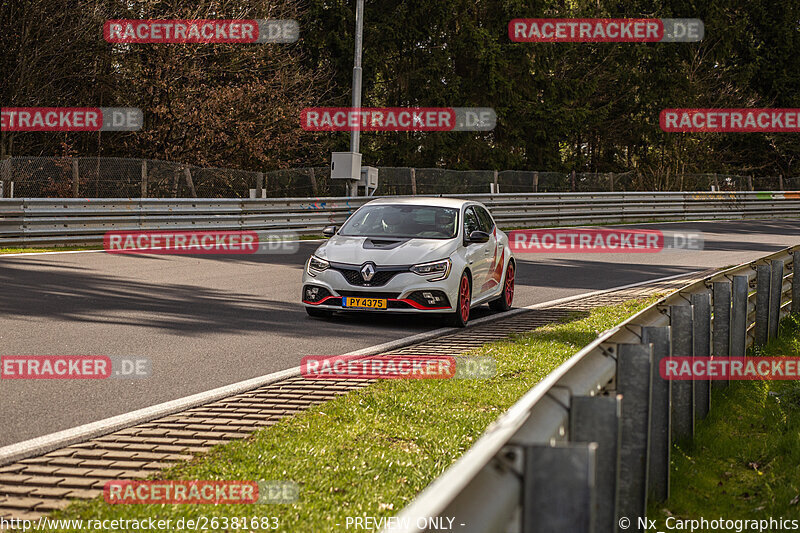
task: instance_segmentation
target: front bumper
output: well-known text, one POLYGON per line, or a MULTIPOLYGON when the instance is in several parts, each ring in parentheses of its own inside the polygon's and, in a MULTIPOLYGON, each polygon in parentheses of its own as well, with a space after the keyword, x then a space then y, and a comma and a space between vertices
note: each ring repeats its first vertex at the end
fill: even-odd
POLYGON ((457 301, 458 279, 452 272, 443 280, 429 282, 423 277, 410 272, 397 273, 385 284, 373 287, 367 287, 350 284, 341 272, 333 269, 329 269, 311 276, 304 270, 303 279, 302 299, 304 306, 337 311, 413 312, 411 313, 428 312, 440 313, 454 310, 454 306, 457 301), (344 297, 378 298, 387 300, 387 309, 368 309, 343 307, 344 297), (309 293, 308 288, 318 288, 313 299, 309 293), (438 301, 432 302, 432 298, 440 297, 438 301))

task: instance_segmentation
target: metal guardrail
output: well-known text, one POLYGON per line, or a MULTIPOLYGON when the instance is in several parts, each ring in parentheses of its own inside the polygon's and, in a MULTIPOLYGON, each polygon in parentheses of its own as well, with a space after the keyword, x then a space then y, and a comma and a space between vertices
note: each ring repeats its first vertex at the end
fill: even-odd
MULTIPOLYGON (((646 516, 648 498, 665 501, 669 494, 671 444, 677 439, 693 437, 695 423, 709 412, 712 387, 710 381, 668 381, 661 378, 658 365, 664 356, 743 357, 748 346, 760 345, 777 336, 779 319, 790 312, 800 313, 800 245, 738 267, 732 268, 690 285, 652 305, 597 338, 541 381, 498 419, 468 451, 399 513, 390 532, 424 532, 429 517, 446 517, 472 533, 505 532, 567 532, 574 533, 626 531, 617 525, 624 516, 631 521, 627 531, 641 531, 636 518, 646 516)), ((714 381, 714 388, 728 383, 714 381)))
MULTIPOLYGON (((341 198, 230 199, 46 199, 40 198, 0 199, 0 246, 99 244, 106 231, 185 230, 264 230, 277 233, 318 234, 325 225, 343 223, 353 211, 374 197, 341 198)), ((501 228, 677 220, 782 218, 797 217, 800 212, 800 192, 680 192, 562 193, 447 195, 453 197, 474 199, 487 205, 501 228)))

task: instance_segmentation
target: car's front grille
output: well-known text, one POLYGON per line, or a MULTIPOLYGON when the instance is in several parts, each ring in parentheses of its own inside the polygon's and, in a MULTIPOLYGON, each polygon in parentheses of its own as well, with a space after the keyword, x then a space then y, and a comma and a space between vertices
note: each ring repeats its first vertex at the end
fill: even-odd
POLYGON ((401 293, 397 292, 389 292, 367 291, 355 291, 341 290, 337 291, 341 296, 350 297, 372 298, 391 299, 397 299, 401 293))
POLYGON ((380 286, 384 285, 395 276, 399 272, 387 271, 380 271, 375 273, 372 279, 368 282, 364 280, 359 270, 338 270, 344 277, 347 282, 351 285, 357 286, 372 287, 380 286))
POLYGON ((361 287, 379 287, 385 285, 396 275, 403 272, 408 272, 409 266, 397 266, 385 267, 377 266, 374 275, 370 281, 365 281, 362 276, 361 271, 362 265, 355 265, 339 264, 331 263, 331 269, 338 271, 350 285, 361 287))

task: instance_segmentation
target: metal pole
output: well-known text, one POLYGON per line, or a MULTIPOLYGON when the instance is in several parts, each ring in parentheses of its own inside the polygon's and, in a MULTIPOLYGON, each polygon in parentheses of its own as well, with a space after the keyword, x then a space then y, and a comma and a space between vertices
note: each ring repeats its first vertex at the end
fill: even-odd
POLYGON ((730 357, 744 357, 746 353, 748 300, 749 290, 749 280, 747 276, 743 275, 738 275, 733 277, 733 297, 731 327, 730 357))
POLYGON ((771 267, 765 264, 756 266, 756 278, 757 282, 756 289, 756 310, 754 336, 754 344, 758 346, 762 346, 766 344, 768 339, 769 323, 769 306, 771 267))
POLYGON ((78 160, 72 158, 72 175, 73 181, 72 186, 73 198, 79 198, 79 169, 78 160))
MULTIPOLYGON (((355 42, 352 97, 352 108, 357 109, 361 107, 362 75, 362 70, 361 66, 362 60, 363 30, 363 22, 364 0, 356 0, 356 21, 355 42)), ((351 130, 350 145, 350 152, 359 153, 360 133, 360 129, 351 130)))
POLYGON ((573 533, 594 533, 594 503, 596 495, 596 456, 598 447, 596 443, 584 443, 580 444, 559 444, 555 446, 535 445, 526 448, 525 460, 523 522, 522 533, 569 531, 573 533), (558 483, 553 483, 553 479, 558 479, 558 483))
MULTIPOLYGON (((693 356, 697 358, 701 357, 706 359, 710 356, 711 342, 711 302, 709 292, 692 294, 691 298, 693 309, 693 341, 694 351, 693 356)), ((701 420, 706 418, 710 409, 710 380, 704 379, 695 381, 695 420, 701 420)))
MULTIPOLYGON (((716 359, 730 358, 731 344, 731 284, 728 282, 713 282, 713 347, 712 354, 716 359)), ((719 380, 715 380, 713 386, 718 387, 728 385, 727 381, 719 380)), ((745 314, 746 312, 746 300, 745 302, 745 314)))
MULTIPOLYGON (((620 444, 620 465, 618 518, 625 516, 630 518, 646 516, 647 504, 650 427, 652 368, 652 344, 618 344, 617 377, 617 392, 622 394, 622 432, 620 444)), ((640 530, 636 526, 632 531, 640 530)))
POLYGON ((768 330, 769 340, 777 338, 779 330, 781 299, 783 288, 783 260, 771 260, 771 283, 769 305, 769 325, 768 330))
POLYGON ((672 381, 662 378, 659 371, 661 360, 671 355, 671 332, 669 327, 659 327, 647 326, 642 328, 642 343, 653 345, 652 404, 650 418, 649 472, 649 489, 656 501, 666 501, 669 497, 670 484, 671 428, 671 415, 670 408, 672 381))
POLYGON ((584 443, 593 442, 597 443, 597 487, 594 512, 596 532, 614 531, 616 527, 616 514, 618 494, 619 446, 621 435, 621 408, 622 396, 573 396, 570 403, 570 440, 575 443, 584 443))
POLYGON ((796 248, 793 253, 793 271, 792 294, 792 312, 800 314, 800 248, 796 248))
MULTIPOLYGON (((673 441, 694 436, 694 404, 695 382, 691 380, 678 380, 673 383, 672 390, 672 417, 673 441)), ((684 305, 671 305, 670 310, 670 323, 672 330, 672 354, 676 357, 693 357, 693 307, 684 305)))
POLYGON ((142 160, 141 167, 141 198, 147 198, 148 194, 148 177, 147 160, 142 160))

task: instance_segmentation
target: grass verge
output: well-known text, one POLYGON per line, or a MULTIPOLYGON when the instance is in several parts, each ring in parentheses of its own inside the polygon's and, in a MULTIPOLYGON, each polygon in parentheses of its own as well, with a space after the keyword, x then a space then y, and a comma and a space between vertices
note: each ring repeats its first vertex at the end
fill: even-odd
POLYGON ((0 255, 5 254, 28 253, 58 252, 69 251, 97 250, 101 250, 102 246, 76 246, 72 247, 62 247, 40 248, 0 248, 0 255))
POLYGON ((471 446, 491 422, 546 375, 605 330, 647 305, 653 299, 597 309, 570 322, 549 325, 507 341, 485 345, 473 354, 495 357, 498 374, 489 380, 385 380, 313 408, 254 434, 248 439, 219 446, 206 455, 162 473, 163 479, 264 480, 291 480, 301 484, 300 502, 288 505, 248 505, 226 506, 190 505, 108 505, 101 499, 75 503, 53 518, 94 519, 145 519, 151 517, 174 520, 203 517, 278 517, 279 531, 301 532, 345 530, 346 517, 385 517, 394 515, 471 446))
MULTIPOLYGON (((677 519, 719 519, 758 520, 781 517, 800 521, 800 381, 740 381, 731 383, 730 387, 716 390, 712 398, 712 409, 708 418, 698 425, 693 443, 673 448, 672 490, 669 502, 651 504, 648 515, 657 518, 657 525, 666 527, 666 519, 673 515, 673 530, 677 519)), ((784 320, 781 326, 781 336, 762 349, 752 351, 752 355, 776 357, 800 357, 800 317, 794 316, 784 320)), ((771 526, 763 531, 778 531, 771 526)))

